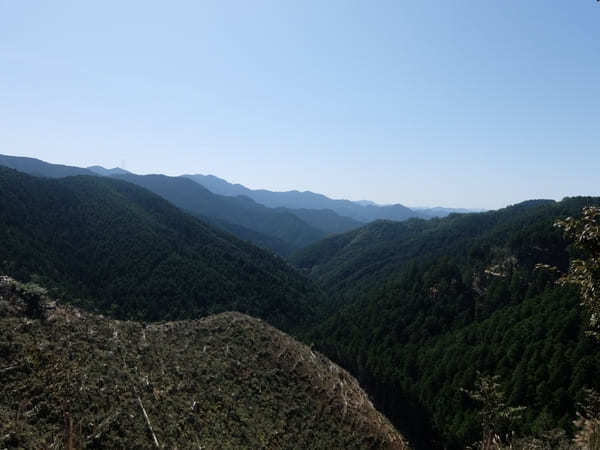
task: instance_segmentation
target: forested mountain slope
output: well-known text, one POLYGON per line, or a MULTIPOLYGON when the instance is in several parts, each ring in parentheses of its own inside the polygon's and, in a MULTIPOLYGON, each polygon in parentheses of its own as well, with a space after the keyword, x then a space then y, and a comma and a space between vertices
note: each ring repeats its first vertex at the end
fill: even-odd
POLYGON ((86 169, 91 171, 99 175, 104 176, 109 176, 125 174, 131 173, 127 171, 118 167, 107 169, 103 167, 98 165, 93 165, 95 166, 90 166, 86 168, 86 169))
POLYGON ((407 449, 405 441, 384 417, 377 412, 354 378, 320 354, 261 321, 239 313, 224 313, 197 320, 148 324, 131 321, 122 322, 87 313, 47 299, 39 288, 21 285, 0 275, 0 448, 94 448, 101 449, 184 448, 221 449, 259 448, 280 449, 407 449))
MULTIPOLYGON (((259 189, 250 189, 240 184, 234 184, 213 175, 184 175, 200 184, 216 194, 230 196, 246 196, 263 205, 276 208, 283 207, 296 211, 306 209, 313 211, 324 210, 333 211, 338 217, 347 218, 363 223, 379 220, 394 220, 399 221, 414 217, 424 218, 443 217, 455 212, 467 213, 471 211, 463 208, 425 207, 409 208, 400 204, 390 205, 379 205, 371 201, 356 201, 332 199, 324 195, 308 191, 301 192, 296 190, 281 192, 259 189)), ((307 222, 314 227, 315 223, 307 222)), ((337 232, 349 231, 341 229, 337 232)))
POLYGON ((31 158, 0 155, 0 166, 9 167, 36 176, 55 178, 77 175, 94 175, 120 178, 144 187, 161 196, 180 208, 193 214, 221 229, 231 233, 244 240, 248 240, 261 247, 270 249, 280 255, 287 256, 294 251, 333 233, 345 232, 358 227, 361 223, 346 217, 342 217, 330 210, 292 210, 285 208, 269 208, 255 202, 247 197, 234 197, 217 195, 184 177, 170 177, 162 175, 136 175, 119 168, 108 169, 98 166, 83 168, 53 164, 31 158))
POLYGON ((289 257, 296 249, 289 243, 279 238, 258 232, 242 226, 211 217, 199 215, 195 215, 205 222, 219 229, 232 234, 242 240, 247 241, 261 248, 270 250, 283 257, 289 257))
POLYGON ((413 437, 422 448, 463 448, 478 438, 480 419, 475 405, 461 390, 473 388, 478 373, 499 375, 508 403, 527 407, 515 431, 538 435, 557 427, 572 431, 576 405, 582 398, 584 387, 599 387, 600 357, 596 344, 585 333, 586 320, 582 315, 576 290, 556 285, 557 273, 535 269, 536 263, 545 263, 566 270, 570 253, 567 244, 553 224, 557 218, 579 214, 583 206, 600 203, 598 198, 573 198, 560 201, 531 201, 494 212, 451 216, 446 219, 399 223, 379 222, 347 234, 330 238, 302 252, 296 259, 329 293, 336 307, 325 324, 316 327, 312 338, 320 349, 355 374, 394 423, 413 437))
POLYGON ((276 210, 289 211, 311 226, 327 234, 328 235, 342 233, 356 229, 364 225, 363 223, 350 218, 349 217, 341 216, 330 209, 302 209, 280 208, 276 208, 276 210))
POLYGON ((477 263, 477 252, 489 252, 493 248, 498 249, 527 239, 531 245, 520 250, 527 253, 518 255, 530 262, 544 262, 549 257, 556 258, 558 249, 562 249, 562 265, 566 263, 565 243, 555 240, 559 233, 549 234, 555 219, 561 215, 575 214, 585 202, 594 200, 583 198, 558 203, 550 200, 536 200, 524 202, 504 209, 482 213, 462 214, 453 214, 446 218, 435 218, 430 220, 414 219, 402 222, 378 221, 351 232, 327 238, 294 254, 291 259, 296 266, 310 272, 312 277, 320 282, 332 292, 349 292, 367 289, 391 278, 405 270, 408 263, 444 256, 455 257, 459 255, 477 263))
POLYGON ((53 178, 60 178, 68 176, 83 175, 94 175, 93 171, 86 169, 77 167, 48 163, 34 158, 10 156, 8 155, 0 155, 0 166, 11 168, 22 172, 37 176, 53 178))
POLYGON ((309 281, 295 272, 280 258, 218 230, 181 211, 160 197, 140 187, 121 180, 86 176, 57 179, 36 178, 13 170, 0 168, 0 265, 0 270, 20 280, 40 278, 53 287, 60 287, 73 300, 118 317, 149 320, 199 317, 213 312, 237 310, 255 315, 287 330, 298 326, 310 318, 319 294, 309 281))
POLYGON ((285 242, 292 249, 298 249, 325 237, 326 233, 310 226, 295 215, 288 211, 269 208, 259 204, 246 197, 231 197, 214 194, 200 185, 184 177, 169 177, 162 175, 145 175, 123 174, 114 177, 141 186, 161 196, 180 208, 194 214, 230 223, 285 242))
POLYGON ((348 217, 361 222, 368 222, 379 219, 400 220, 418 216, 414 211, 400 204, 381 206, 373 204, 364 204, 347 200, 331 199, 324 195, 307 191, 303 192, 295 191, 278 192, 261 189, 253 190, 239 184, 232 184, 220 178, 210 175, 185 175, 189 178, 204 186, 211 191, 219 194, 232 196, 243 195, 248 197, 259 203, 272 208, 283 207, 294 209, 329 209, 344 217, 348 217))

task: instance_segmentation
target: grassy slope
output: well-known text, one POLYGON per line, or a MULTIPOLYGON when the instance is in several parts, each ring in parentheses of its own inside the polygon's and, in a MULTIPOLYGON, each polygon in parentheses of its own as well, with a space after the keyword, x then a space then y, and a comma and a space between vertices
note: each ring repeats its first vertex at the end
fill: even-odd
POLYGON ((143 412, 144 408, 160 448, 237 449, 241 448, 406 449, 402 438, 374 408, 353 377, 324 357, 261 321, 238 313, 224 313, 199 320, 151 324, 115 321, 43 300, 46 320, 30 318, 25 314, 24 291, 8 278, 0 279, 0 447, 65 448, 70 434, 74 448, 153 448, 153 438, 143 412))

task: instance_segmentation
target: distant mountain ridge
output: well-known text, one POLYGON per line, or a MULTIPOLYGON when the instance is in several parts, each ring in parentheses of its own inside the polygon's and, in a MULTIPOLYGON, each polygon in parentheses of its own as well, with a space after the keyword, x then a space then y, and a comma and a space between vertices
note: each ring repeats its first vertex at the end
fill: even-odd
MULTIPOLYGON (((434 207, 420 207, 410 208, 401 204, 381 205, 369 200, 352 201, 341 199, 332 199, 322 194, 307 191, 301 192, 296 190, 280 192, 263 189, 253 190, 239 184, 233 184, 215 175, 181 175, 191 179, 215 194, 232 197, 245 196, 262 205, 271 208, 287 208, 291 210, 329 210, 335 212, 340 218, 333 227, 322 228, 318 223, 331 222, 331 214, 317 218, 315 223, 310 223, 311 226, 321 229, 327 233, 348 231, 361 225, 378 219, 400 221, 415 217, 422 218, 443 217, 453 213, 481 212, 485 210, 477 209, 434 207)), ((49 163, 35 158, 0 155, 0 166, 4 166, 33 175, 54 178, 79 175, 113 176, 135 174, 119 167, 108 169, 96 164, 85 168, 49 163)))
POLYGON ((244 195, 268 207, 286 207, 296 209, 329 209, 340 215, 345 216, 364 223, 379 219, 385 219, 401 221, 416 215, 412 210, 400 204, 385 206, 378 206, 364 202, 354 202, 347 200, 330 199, 324 195, 307 191, 303 192, 297 191, 276 192, 262 189, 258 190, 251 190, 240 184, 232 184, 222 179, 212 175, 197 175, 183 175, 193 180, 210 190, 221 195, 244 195))
POLYGON ((189 179, 181 177, 170 177, 163 175, 142 175, 126 174, 113 176, 115 178, 133 183, 143 187, 161 196, 180 208, 193 214, 231 223, 262 234, 267 236, 271 236, 284 242, 292 249, 298 249, 315 242, 326 236, 327 233, 312 227, 295 215, 284 209, 274 209, 263 206, 246 197, 231 197, 214 194, 207 189, 189 179))
POLYGON ((17 170, 31 175, 52 178, 60 178, 68 176, 85 175, 95 175, 94 171, 82 168, 57 164, 50 164, 35 158, 11 156, 7 155, 0 155, 0 166, 2 166, 17 170))
POLYGON ((87 169, 99 175, 103 176, 107 176, 120 175, 128 174, 131 173, 127 171, 118 167, 113 168, 111 169, 107 169, 103 167, 98 165, 93 165, 95 166, 91 166, 87 167, 87 169))
POLYGON ((201 175, 174 177, 163 175, 137 175, 117 167, 109 169, 96 165, 85 168, 53 164, 31 158, 0 155, 0 166, 5 166, 31 175, 53 178, 81 175, 121 178, 142 186, 160 195, 175 205, 244 240, 248 240, 261 247, 269 249, 284 257, 321 239, 331 235, 351 231, 377 219, 401 221, 414 217, 428 218, 447 215, 457 210, 437 208, 414 211, 402 205, 378 205, 367 200, 357 202, 331 199, 323 195, 307 191, 274 192, 266 190, 251 190, 240 184, 232 184, 218 177, 201 175))
POLYGON ((307 245, 332 234, 349 231, 363 225, 352 219, 340 216, 330 210, 292 210, 288 208, 270 208, 256 202, 245 196, 232 197, 215 194, 198 183, 183 177, 169 177, 165 175, 136 175, 120 168, 106 169, 100 166, 91 166, 86 169, 75 167, 52 164, 33 158, 14 157, 0 155, 0 166, 5 166, 31 175, 50 178, 58 178, 77 175, 99 176, 117 178, 140 185, 163 197, 178 207, 194 214, 207 222, 244 240, 250 241, 261 247, 270 249, 280 255, 285 256, 307 245))
POLYGON ((488 211, 484 209, 451 208, 441 207, 412 207, 410 208, 418 214, 420 218, 424 218, 445 217, 449 215, 454 213, 463 214, 483 212, 488 211))
POLYGON ((246 196, 261 204, 270 207, 286 207, 292 209, 311 209, 315 210, 326 209, 333 211, 339 215, 364 223, 371 222, 375 220, 388 220, 401 221, 415 217, 421 218, 444 217, 452 213, 459 213, 476 212, 470 209, 437 207, 431 208, 416 208, 412 209, 401 204, 383 205, 367 200, 354 201, 339 199, 332 199, 324 195, 308 191, 301 192, 296 190, 280 192, 262 189, 252 190, 240 184, 234 184, 213 175, 193 174, 195 175, 182 175, 193 180, 215 193, 228 196, 246 196))

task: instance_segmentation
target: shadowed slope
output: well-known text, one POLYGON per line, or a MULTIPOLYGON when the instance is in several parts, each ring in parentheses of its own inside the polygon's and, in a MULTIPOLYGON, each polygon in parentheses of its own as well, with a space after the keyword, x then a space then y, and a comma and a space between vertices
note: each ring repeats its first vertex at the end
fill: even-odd
POLYGON ((556 427, 571 431, 576 407, 584 387, 598 388, 600 357, 591 339, 587 336, 576 290, 558 286, 555 282, 559 272, 536 270, 538 262, 554 266, 563 271, 568 267, 570 248, 554 224, 557 218, 578 215, 583 206, 600 203, 599 198, 579 197, 560 201, 529 201, 497 211, 424 221, 414 220, 403 223, 377 222, 350 233, 325 240, 298 255, 297 261, 329 292, 332 306, 330 317, 316 326, 310 340, 321 350, 353 373, 373 397, 378 407, 420 448, 463 448, 478 439, 480 418, 473 403, 460 390, 474 387, 477 372, 499 375, 507 402, 512 406, 526 406, 515 432, 540 435, 556 427))
POLYGON ((183 177, 169 177, 162 175, 141 175, 126 174, 115 177, 141 186, 161 196, 180 208, 195 214, 230 223, 285 242, 292 249, 299 249, 324 237, 326 233, 310 226, 298 217, 287 210, 277 210, 263 206, 246 197, 231 197, 214 194, 197 183, 183 177))

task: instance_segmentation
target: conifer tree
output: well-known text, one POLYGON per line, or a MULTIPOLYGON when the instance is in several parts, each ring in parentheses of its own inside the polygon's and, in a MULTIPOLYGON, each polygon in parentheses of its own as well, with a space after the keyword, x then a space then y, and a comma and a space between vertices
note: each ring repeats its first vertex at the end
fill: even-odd
POLYGON ((590 334, 600 339, 600 213, 600 207, 588 206, 583 209, 582 218, 569 217, 563 220, 558 220, 555 225, 563 230, 567 238, 571 240, 574 248, 578 253, 577 257, 570 262, 568 273, 561 277, 560 282, 564 284, 574 284, 579 288, 582 304, 590 312, 590 334))

